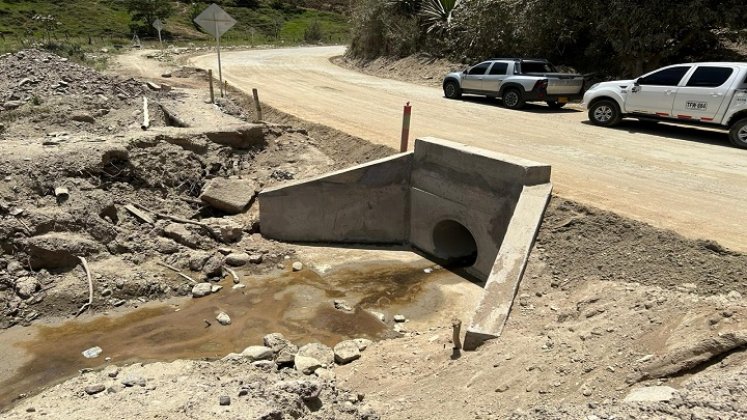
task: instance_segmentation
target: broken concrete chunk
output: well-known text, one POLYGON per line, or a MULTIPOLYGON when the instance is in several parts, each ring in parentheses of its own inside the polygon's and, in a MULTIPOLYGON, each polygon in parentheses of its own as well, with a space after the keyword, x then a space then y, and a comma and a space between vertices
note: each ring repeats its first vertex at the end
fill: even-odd
POLYGON ((338 343, 334 348, 334 357, 337 364, 343 365, 351 362, 361 357, 360 351, 357 344, 354 340, 348 340, 338 343))
POLYGON ((202 238, 188 229, 185 225, 176 223, 171 223, 164 228, 164 235, 182 245, 192 248, 197 248, 202 238))
POLYGON ((204 133, 211 142, 239 149, 250 149, 254 147, 265 143, 264 129, 262 125, 256 124, 242 124, 242 125, 218 131, 211 131, 204 133))
POLYGON ((250 203, 256 194, 257 188, 257 184, 253 181, 242 179, 233 179, 217 178, 212 180, 206 185, 200 198, 204 202, 210 206, 229 214, 236 214, 242 212, 250 203))

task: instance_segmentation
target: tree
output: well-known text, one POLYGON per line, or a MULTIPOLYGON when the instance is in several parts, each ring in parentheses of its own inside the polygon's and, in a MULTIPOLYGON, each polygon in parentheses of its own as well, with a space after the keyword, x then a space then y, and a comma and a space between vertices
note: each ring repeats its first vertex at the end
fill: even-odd
POLYGON ((130 29, 142 31, 149 33, 155 33, 155 29, 151 25, 157 19, 164 20, 173 14, 174 10, 171 2, 163 0, 125 0, 125 6, 131 17, 130 29))

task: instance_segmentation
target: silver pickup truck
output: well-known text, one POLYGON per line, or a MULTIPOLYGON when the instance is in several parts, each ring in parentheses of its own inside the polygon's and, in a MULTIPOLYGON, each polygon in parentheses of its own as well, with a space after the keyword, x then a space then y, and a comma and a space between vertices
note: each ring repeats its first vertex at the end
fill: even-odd
POLYGON ((463 94, 475 94, 502 99, 504 106, 511 109, 521 109, 526 102, 537 101, 545 102, 552 108, 561 108, 571 100, 581 98, 584 79, 580 74, 559 73, 552 64, 545 60, 534 59, 500 58, 485 61, 470 67, 461 72, 453 72, 446 75, 443 82, 444 93, 447 98, 454 99, 459 98, 463 94))

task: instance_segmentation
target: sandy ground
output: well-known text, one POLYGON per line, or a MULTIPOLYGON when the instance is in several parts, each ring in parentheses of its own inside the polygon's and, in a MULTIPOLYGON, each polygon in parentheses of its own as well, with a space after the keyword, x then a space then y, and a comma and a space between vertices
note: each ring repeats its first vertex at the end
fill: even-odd
MULTIPOLYGON (((559 195, 622 214, 661 227, 673 229, 687 236, 715 238, 727 247, 747 251, 747 226, 739 216, 747 191, 746 151, 731 147, 724 133, 705 130, 661 125, 653 127, 627 122, 614 130, 588 125, 585 113, 578 110, 551 111, 539 105, 522 111, 502 109, 496 102, 477 98, 458 101, 446 100, 439 89, 365 75, 331 64, 330 58, 344 53, 345 47, 320 47, 228 52, 223 55, 223 73, 226 80, 245 91, 258 87, 261 101, 295 116, 334 128, 375 143, 398 147, 400 138, 402 107, 408 100, 413 106, 411 137, 435 136, 475 145, 552 165, 555 190, 559 195)), ((191 60, 200 68, 217 68, 215 55, 204 55, 191 60)))

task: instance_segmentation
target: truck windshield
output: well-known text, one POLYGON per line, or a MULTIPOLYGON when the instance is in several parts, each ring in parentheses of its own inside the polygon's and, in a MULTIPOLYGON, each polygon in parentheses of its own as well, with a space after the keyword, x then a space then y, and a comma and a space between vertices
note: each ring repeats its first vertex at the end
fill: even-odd
POLYGON ((550 63, 533 61, 521 61, 521 69, 523 73, 546 73, 555 72, 555 68, 550 63))

